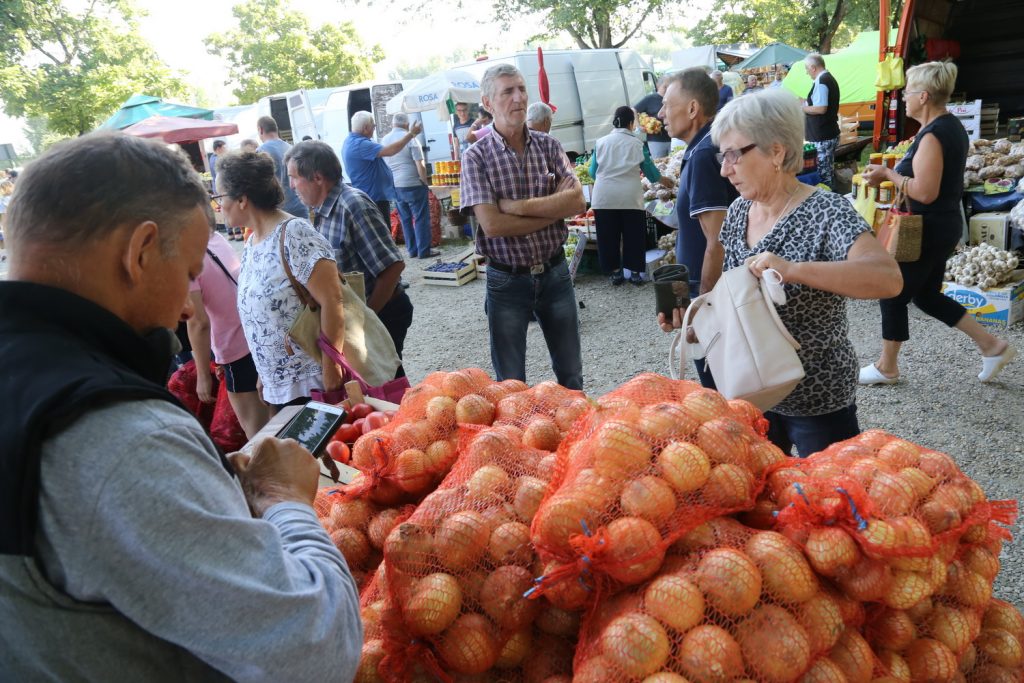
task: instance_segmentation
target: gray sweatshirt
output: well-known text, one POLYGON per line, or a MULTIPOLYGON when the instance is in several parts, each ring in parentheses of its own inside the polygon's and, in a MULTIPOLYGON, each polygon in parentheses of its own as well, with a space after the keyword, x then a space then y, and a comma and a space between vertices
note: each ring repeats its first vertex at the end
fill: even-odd
POLYGON ((252 519, 239 484, 224 470, 209 439, 192 417, 165 401, 144 401, 114 405, 91 412, 43 445, 38 542, 40 566, 24 558, 0 557, 0 680, 94 680, 197 681, 233 679, 241 681, 351 680, 359 661, 362 634, 356 586, 344 560, 308 506, 286 502, 270 508, 263 519, 252 519))

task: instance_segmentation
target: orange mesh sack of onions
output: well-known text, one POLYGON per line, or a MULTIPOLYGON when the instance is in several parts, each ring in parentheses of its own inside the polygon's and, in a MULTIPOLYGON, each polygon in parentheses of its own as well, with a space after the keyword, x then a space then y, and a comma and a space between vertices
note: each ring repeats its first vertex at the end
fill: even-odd
MULTIPOLYGON (((563 650, 572 652, 571 640, 578 622, 573 615, 548 608, 544 602, 523 597, 541 569, 530 541, 529 527, 547 487, 547 474, 541 464, 548 452, 529 448, 521 443, 521 430, 508 424, 485 428, 466 442, 455 465, 436 491, 427 496, 408 520, 395 527, 385 542, 384 551, 389 598, 399 607, 403 630, 411 634, 412 644, 393 656, 407 660, 395 670, 408 672, 413 661, 427 662, 429 670, 444 672, 446 680, 457 675, 480 675, 487 680, 519 677, 527 665, 540 667, 533 654, 546 641, 562 638, 563 650)), ((562 657, 562 672, 552 656, 545 659, 552 673, 570 674, 568 655, 562 657)))
POLYGON ((524 383, 512 380, 499 383, 493 381, 483 370, 471 368, 450 373, 436 372, 406 393, 394 418, 387 424, 360 437, 353 447, 351 464, 361 472, 344 490, 354 497, 367 497, 374 502, 392 506, 402 502, 417 502, 435 488, 448 472, 457 458, 458 430, 461 425, 490 425, 494 418, 496 404, 507 395, 527 389, 524 383))
POLYGON ((999 524, 1010 524, 1017 516, 1014 501, 989 501, 979 485, 961 472, 951 457, 878 431, 869 431, 805 459, 783 462, 769 472, 766 492, 777 508, 775 528, 800 543, 818 574, 833 578, 845 593, 858 601, 877 601, 895 609, 906 609, 934 594, 955 596, 968 607, 983 607, 991 595, 992 579, 966 567, 962 572, 954 561, 964 546, 976 545, 975 553, 998 557, 998 544, 1010 535, 999 524))
POLYGON ((559 449, 552 483, 532 524, 531 536, 545 565, 534 594, 543 594, 560 609, 582 609, 595 601, 601 592, 646 581, 658 571, 666 550, 676 538, 704 521, 727 512, 749 509, 753 505, 765 467, 785 457, 750 425, 764 419, 746 401, 731 405, 719 394, 691 382, 669 380, 656 375, 641 375, 600 399, 597 406, 578 422, 559 449))
POLYGON ((862 614, 857 605, 835 595, 826 584, 819 581, 798 546, 777 532, 753 530, 730 518, 720 516, 677 540, 656 577, 600 603, 584 620, 574 664, 575 683, 664 683, 686 681, 693 683, 720 683, 742 679, 764 683, 786 683, 790 681, 870 681, 874 663, 872 651, 856 627, 862 614))
POLYGON ((314 508, 322 524, 344 557, 361 591, 381 561, 384 542, 393 527, 412 513, 414 507, 410 505, 402 507, 388 507, 377 505, 364 498, 358 498, 345 493, 343 486, 328 486, 319 489, 314 502, 314 508))
POLYGON ((992 599, 984 612, 979 635, 959 660, 959 667, 967 683, 1002 683, 1019 682, 1024 680, 1024 652, 1021 647, 1024 642, 1024 618, 1018 608, 1005 601, 992 599))

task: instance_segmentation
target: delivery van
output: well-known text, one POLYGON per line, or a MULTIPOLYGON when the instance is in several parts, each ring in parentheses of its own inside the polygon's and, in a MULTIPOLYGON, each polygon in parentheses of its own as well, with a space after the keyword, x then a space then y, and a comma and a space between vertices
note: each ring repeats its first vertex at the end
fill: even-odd
MULTIPOLYGON (((633 105, 656 88, 656 79, 652 67, 635 51, 626 49, 595 49, 591 50, 550 50, 543 53, 545 69, 549 81, 550 102, 557 107, 551 132, 571 157, 592 150, 597 139, 611 132, 615 109, 620 106, 633 105)), ((530 103, 540 101, 538 81, 539 64, 536 51, 523 51, 488 58, 451 67, 467 71, 480 78, 489 67, 499 63, 513 64, 524 74, 530 103)))
POLYGON ((305 89, 302 89, 263 97, 257 103, 258 117, 271 116, 277 122, 279 135, 285 141, 294 144, 306 136, 317 139, 318 133, 315 122, 313 110, 308 93, 305 89))
MULTIPOLYGON (((327 99, 323 109, 320 137, 339 153, 346 137, 350 134, 351 118, 357 111, 367 111, 373 113, 376 125, 375 138, 379 141, 392 130, 391 117, 386 111, 387 101, 417 81, 376 81, 338 87, 327 99)), ((421 114, 410 114, 410 121, 420 120, 423 125, 423 132, 419 138, 424 150, 424 155, 427 162, 452 160, 450 120, 439 119, 435 111, 428 111, 421 114)))

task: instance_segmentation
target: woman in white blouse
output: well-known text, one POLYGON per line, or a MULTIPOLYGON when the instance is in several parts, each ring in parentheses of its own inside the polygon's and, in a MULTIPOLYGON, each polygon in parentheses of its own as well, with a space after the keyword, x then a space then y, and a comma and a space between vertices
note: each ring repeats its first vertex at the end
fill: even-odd
POLYGON ((611 284, 618 286, 624 282, 623 266, 632 272, 630 281, 637 286, 643 284, 641 273, 645 270, 645 232, 646 218, 643 203, 643 189, 640 178, 641 172, 652 182, 660 182, 671 188, 671 181, 663 178, 651 159, 646 144, 633 133, 635 126, 635 113, 631 107, 622 106, 615 111, 612 133, 597 140, 590 162, 590 174, 595 180, 591 203, 595 215, 599 260, 602 270, 611 275, 611 284))

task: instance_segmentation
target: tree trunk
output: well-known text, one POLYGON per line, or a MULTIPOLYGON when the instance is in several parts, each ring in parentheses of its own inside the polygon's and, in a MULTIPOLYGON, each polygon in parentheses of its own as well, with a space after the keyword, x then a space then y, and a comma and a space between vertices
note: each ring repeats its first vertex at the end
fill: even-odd
POLYGON ((823 31, 819 48, 820 54, 830 54, 834 37, 849 9, 844 0, 838 0, 830 20, 823 27, 823 31))

